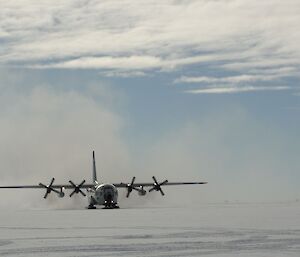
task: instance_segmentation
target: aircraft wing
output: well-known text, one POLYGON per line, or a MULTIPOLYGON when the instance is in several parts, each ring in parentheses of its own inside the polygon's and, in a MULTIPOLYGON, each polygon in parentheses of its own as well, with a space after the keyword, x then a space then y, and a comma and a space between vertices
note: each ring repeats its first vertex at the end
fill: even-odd
MULTIPOLYGON (((174 185, 172 186, 183 185, 190 185, 203 184, 207 184, 207 182, 167 182, 163 184, 165 186, 170 185, 168 186, 174 185)), ((134 187, 153 187, 154 185, 154 183, 135 183, 131 185, 134 187)), ((113 185, 118 188, 120 188, 129 187, 127 186, 132 184, 128 183, 130 184, 124 183, 114 183, 113 185)))
POLYGON ((0 186, 0 189, 46 189, 46 194, 45 192, 44 198, 47 198, 48 194, 53 191, 53 192, 57 193, 59 197, 64 197, 65 193, 64 194, 64 189, 73 189, 72 194, 71 192, 70 197, 75 193, 80 193, 84 196, 86 196, 86 194, 80 189, 86 188, 90 188, 94 187, 94 184, 85 184, 85 180, 84 180, 79 184, 77 184, 73 183, 70 179, 69 184, 57 184, 55 185, 53 184, 55 180, 53 177, 49 185, 47 185, 40 183, 37 185, 26 185, 6 186, 0 186))
POLYGON ((31 189, 36 188, 42 188, 41 186, 37 185, 19 185, 15 186, 0 186, 0 189, 14 189, 29 188, 31 189))
MULTIPOLYGON (((12 186, 0 186, 0 189, 42 189, 46 188, 42 185, 16 185, 12 186)), ((170 185, 168 186, 174 185, 190 185, 203 184, 207 184, 207 182, 167 182, 163 184, 165 186, 170 185)), ((55 184, 57 185, 51 185, 51 188, 60 189, 60 188, 69 189, 73 189, 74 187, 73 185, 69 184, 59 184, 61 185, 55 184)), ((134 187, 151 187, 155 184, 150 182, 151 183, 135 183, 131 185, 134 187)), ((114 186, 118 188, 123 188, 128 187, 128 183, 124 183, 123 182, 119 183, 113 183, 114 186)), ((84 184, 79 187, 81 188, 93 188, 95 184, 84 184)))
MULTIPOLYGON (((18 185, 14 186, 0 186, 0 189, 42 189, 46 188, 42 185, 18 185)), ((51 188, 60 189, 60 188, 69 189, 73 189, 74 187, 73 185, 69 184, 63 184, 59 185, 52 185, 51 188)), ((81 186, 79 187, 81 188, 89 188, 94 187, 94 184, 85 184, 81 186)))
POLYGON ((146 189, 145 191, 144 187, 151 187, 148 191, 150 192, 154 190, 156 191, 160 191, 161 194, 164 195, 164 193, 161 187, 162 186, 168 186, 174 185, 172 186, 181 185, 190 185, 205 184, 208 182, 170 182, 167 180, 166 180, 162 182, 160 184, 154 176, 152 177, 153 181, 152 183, 135 183, 135 177, 133 177, 131 183, 124 183, 114 184, 115 187, 124 188, 128 189, 127 190, 127 195, 125 196, 129 197, 129 196, 132 191, 133 190, 138 191, 140 195, 145 195, 146 193, 146 189))
MULTIPOLYGON (((69 184, 59 184, 53 185, 55 178, 52 178, 51 182, 47 185, 40 183, 37 185, 27 185, 5 186, 0 186, 0 189, 46 189, 46 192, 43 198, 47 198, 48 194, 52 192, 52 191, 56 193, 60 197, 64 197, 65 193, 63 191, 66 189, 72 189, 73 191, 71 192, 70 197, 74 194, 81 193, 83 196, 87 195, 80 189, 92 188, 96 185, 92 184, 86 184, 84 179, 80 184, 76 184, 69 180, 69 184)), ((189 185, 205 184, 208 182, 170 182, 166 180, 160 183, 156 179, 154 176, 152 178, 154 182, 146 183, 135 183, 135 176, 130 183, 114 183, 113 185, 118 188, 127 188, 127 198, 133 189, 134 190, 138 191, 141 196, 146 194, 144 187, 152 187, 148 191, 150 192, 154 190, 156 191, 160 191, 161 194, 164 195, 164 193, 161 186, 189 185)))

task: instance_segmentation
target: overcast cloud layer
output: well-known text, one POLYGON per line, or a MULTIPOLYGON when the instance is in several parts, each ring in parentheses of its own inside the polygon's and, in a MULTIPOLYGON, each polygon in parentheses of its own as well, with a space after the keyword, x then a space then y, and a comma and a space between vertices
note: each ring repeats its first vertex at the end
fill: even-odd
MULTIPOLYGON (((187 84, 199 77, 198 84, 206 90, 207 82, 200 78, 206 75, 204 70, 196 65, 205 65, 206 69, 218 70, 218 76, 209 79, 215 81, 214 87, 224 87, 224 80, 230 82, 230 86, 248 82, 250 77, 261 82, 268 81, 276 82, 282 78, 298 76, 300 55, 300 3, 296 0, 251 1, 247 0, 211 1, 207 0, 193 1, 148 1, 144 3, 137 1, 54 1, 0 1, 0 61, 3 65, 42 68, 75 68, 104 70, 108 75, 133 76, 159 71, 169 71, 179 70, 185 67, 184 79, 179 78, 175 81, 187 84)), ((260 82, 251 86, 260 86, 260 82)))

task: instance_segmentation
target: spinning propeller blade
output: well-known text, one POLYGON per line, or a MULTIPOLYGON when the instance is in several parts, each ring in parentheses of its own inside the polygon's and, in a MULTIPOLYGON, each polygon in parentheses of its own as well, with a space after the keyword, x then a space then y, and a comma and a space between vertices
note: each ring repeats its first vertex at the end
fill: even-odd
POLYGON ((133 177, 131 183, 126 185, 127 191, 127 193, 126 197, 128 198, 130 194, 132 191, 132 190, 141 191, 139 189, 133 186, 134 184, 135 178, 137 177, 133 177))
POLYGON ((86 181, 84 180, 78 185, 77 185, 70 180, 69 179, 69 182, 74 188, 75 189, 71 192, 70 197, 72 197, 76 192, 76 194, 80 193, 84 196, 86 196, 86 195, 81 189, 81 188, 86 181))
POLYGON ((151 178, 154 180, 153 187, 148 191, 150 192, 154 190, 159 191, 160 191, 161 195, 163 196, 165 195, 162 189, 161 190, 161 186, 169 182, 167 181, 169 180, 166 180, 160 183, 159 184, 154 176, 151 178))
POLYGON ((49 193, 50 195, 51 191, 53 191, 60 195, 61 193, 62 195, 62 193, 52 187, 53 184, 55 180, 55 178, 52 178, 52 179, 49 185, 44 185, 46 184, 39 183, 40 186, 45 188, 46 190, 46 192, 44 196, 44 199, 46 199, 48 195, 49 193))

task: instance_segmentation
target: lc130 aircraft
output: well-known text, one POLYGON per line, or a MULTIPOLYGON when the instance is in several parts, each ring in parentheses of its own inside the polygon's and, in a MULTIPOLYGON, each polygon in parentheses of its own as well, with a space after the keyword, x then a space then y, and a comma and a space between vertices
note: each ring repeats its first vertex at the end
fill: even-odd
POLYGON ((84 180, 79 184, 75 184, 70 179, 69 184, 54 185, 54 178, 52 178, 51 183, 47 185, 40 183, 37 185, 29 185, 7 186, 0 186, 0 189, 21 189, 25 188, 34 189, 47 189, 44 196, 45 200, 51 192, 55 193, 61 198, 65 196, 64 189, 69 189, 73 190, 69 196, 71 197, 75 194, 81 193, 80 194, 85 197, 87 196, 89 204, 87 208, 90 209, 96 209, 95 205, 102 205, 106 208, 112 209, 115 208, 119 208, 118 203, 118 192, 117 188, 124 188, 128 191, 126 197, 128 198, 130 194, 133 190, 137 191, 140 196, 144 196, 147 192, 143 187, 150 187, 149 192, 159 191, 163 197, 164 193, 161 186, 174 185, 184 185, 201 184, 205 184, 208 182, 168 182, 168 180, 159 183, 154 176, 152 178, 154 182, 148 183, 135 183, 135 176, 130 183, 102 183, 104 184, 99 183, 97 179, 96 170, 95 155, 93 150, 93 184, 85 184, 86 181, 84 180), (81 190, 86 188, 86 193, 81 190))

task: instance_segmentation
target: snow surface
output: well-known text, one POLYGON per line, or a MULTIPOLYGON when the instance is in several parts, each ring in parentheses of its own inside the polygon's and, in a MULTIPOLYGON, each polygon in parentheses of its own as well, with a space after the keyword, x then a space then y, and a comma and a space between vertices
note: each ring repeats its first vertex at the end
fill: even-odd
POLYGON ((70 210, 0 210, 0 256, 139 256, 246 256, 266 256, 300 256, 300 203, 267 204, 204 204, 190 208, 176 207, 135 207, 112 210, 70 210))

